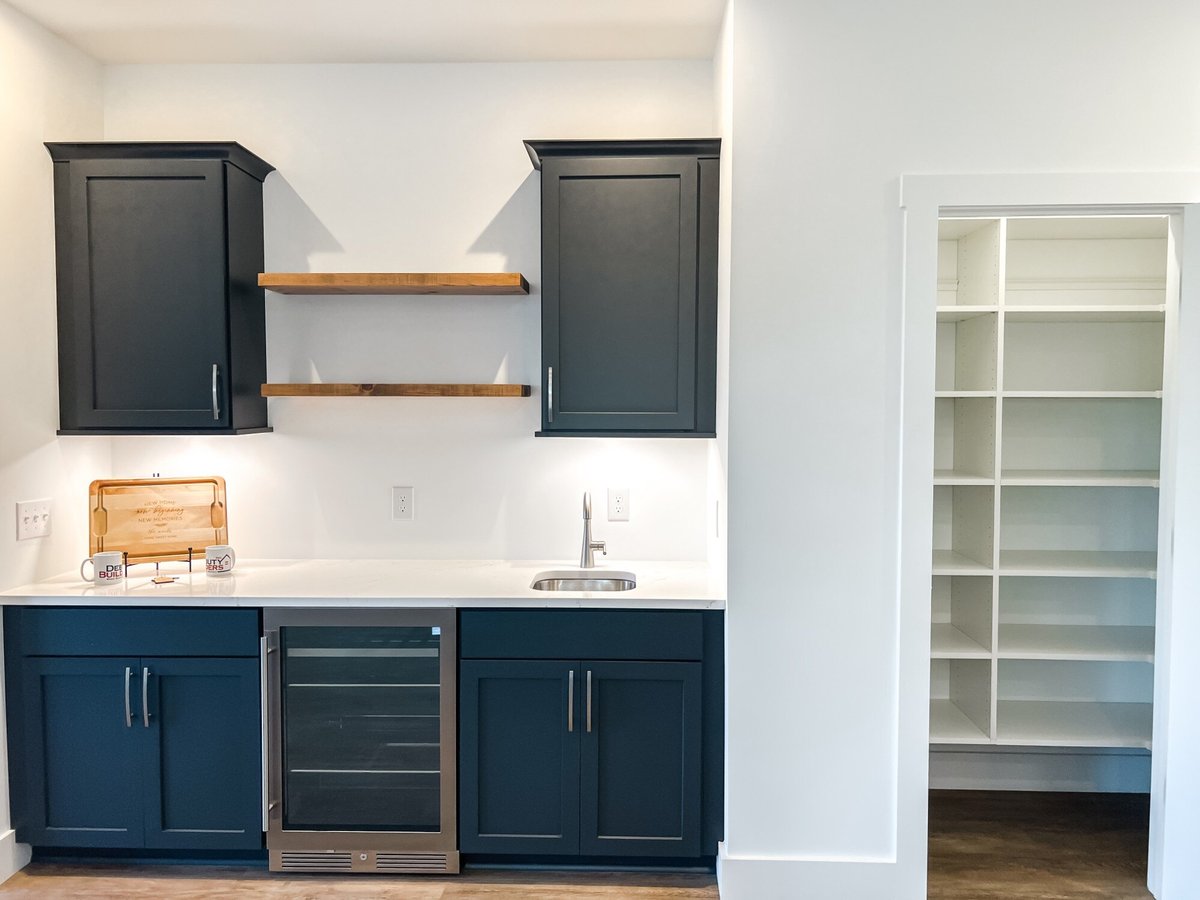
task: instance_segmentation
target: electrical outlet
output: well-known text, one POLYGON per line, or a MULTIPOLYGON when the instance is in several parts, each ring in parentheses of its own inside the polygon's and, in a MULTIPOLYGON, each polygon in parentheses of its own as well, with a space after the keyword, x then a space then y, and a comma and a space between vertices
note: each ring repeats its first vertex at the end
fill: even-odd
POLYGON ((414 488, 403 486, 393 486, 392 491, 392 519, 399 521, 412 521, 415 517, 415 495, 414 488))
POLYGON ((608 521, 628 521, 630 517, 630 493, 629 488, 609 488, 607 493, 608 503, 608 521))
POLYGON ((16 505, 17 527, 17 540, 23 540, 42 537, 49 535, 51 531, 51 501, 47 499, 30 501, 19 501, 16 505))

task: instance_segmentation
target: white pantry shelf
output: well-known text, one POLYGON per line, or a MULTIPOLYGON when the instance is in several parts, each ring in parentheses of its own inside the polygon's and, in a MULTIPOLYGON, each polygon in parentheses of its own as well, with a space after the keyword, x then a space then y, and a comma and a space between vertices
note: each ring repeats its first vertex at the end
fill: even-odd
POLYGON ((996 305, 939 305, 937 309, 937 319, 938 323, 958 322, 984 315, 995 314, 1001 309, 996 305))
POLYGON ((1004 390, 1001 395, 1005 399, 1154 399, 1162 399, 1162 391, 1157 390, 1145 391, 1128 391, 1112 390, 1090 391, 1066 390, 1004 390))
POLYGON ((1000 482, 1002 486, 1057 486, 1080 487, 1159 487, 1159 472, 1155 470, 1103 470, 1030 469, 1026 470, 1002 470, 1000 482))
POLYGON ((1092 577, 1121 578, 1156 578, 1156 553, 1152 551, 1094 551, 1072 550, 1001 550, 999 562, 999 574, 1011 576, 1092 577))
POLYGON ((1099 304, 1091 305, 1007 305, 1002 308, 1007 322, 1092 322, 1107 323, 1132 322, 1163 322, 1165 318, 1166 304, 1099 304))
POLYGON ((935 699, 930 701, 930 742, 935 743, 958 744, 987 744, 991 742, 989 736, 974 723, 953 701, 946 699, 935 699))
POLYGON ((933 550, 933 575, 986 575, 992 572, 992 566, 953 550, 933 550))
POLYGON ((943 659, 966 658, 990 658, 990 651, 984 646, 950 623, 933 623, 931 634, 931 657, 943 659))
POLYGON ((989 475, 950 469, 937 469, 934 473, 934 485, 988 485, 995 484, 995 479, 989 475))
POLYGON ((993 398, 997 397, 997 391, 993 390, 937 390, 935 393, 935 398, 993 398))
POLYGON ((1094 702, 1029 700, 1000 700, 997 707, 997 745, 1038 747, 1151 748, 1152 703, 1094 702))
POLYGON ((1001 623, 999 627, 998 656, 1003 659, 1030 659, 1096 661, 1152 662, 1154 654, 1154 626, 1120 626, 1064 625, 1001 623))

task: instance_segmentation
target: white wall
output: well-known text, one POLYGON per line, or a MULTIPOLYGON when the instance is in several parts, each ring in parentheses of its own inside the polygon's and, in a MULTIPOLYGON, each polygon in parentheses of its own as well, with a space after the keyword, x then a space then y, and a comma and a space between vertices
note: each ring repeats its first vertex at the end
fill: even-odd
POLYGON ((609 542, 609 563, 627 559, 706 559, 709 528, 708 443, 694 440, 534 439, 540 420, 540 182, 520 142, 528 138, 709 136, 713 126, 713 86, 708 62, 640 63, 225 66, 117 66, 106 69, 105 136, 108 140, 237 140, 278 168, 265 184, 266 269, 273 271, 522 271, 534 287, 530 297, 390 297, 304 298, 267 294, 268 376, 271 381, 509 381, 536 385, 532 399, 277 399, 269 402, 274 434, 233 438, 119 438, 112 441, 116 476, 217 473, 228 479, 232 542, 247 556, 435 557, 569 559, 578 554, 581 491, 589 488, 602 509, 606 486, 632 489, 630 523, 596 522, 596 536, 609 542), (416 522, 390 521, 390 485, 416 488, 416 522))
MULTIPOLYGON (((98 65, 4 3, 0 2, 0 170, 0 267, 5 282, 0 292, 0 314, 5 322, 0 354, 0 589, 6 589, 69 568, 87 554, 86 501, 89 480, 108 475, 109 445, 106 439, 57 438, 57 349, 52 182, 52 164, 42 141, 100 138, 102 127, 101 80, 98 65), (48 537, 16 543, 15 502, 43 498, 52 500, 52 532, 48 537)), ((0 881, 28 861, 28 849, 16 845, 9 824, 7 755, 4 731, 0 729, 0 881)), ((3 698, 0 690, 0 717, 3 721, 3 698)))
POLYGON ((726 7, 713 61, 713 86, 715 109, 715 131, 721 138, 718 269, 716 440, 711 443, 709 456, 710 514, 708 559, 715 571, 723 574, 727 569, 728 533, 728 503, 727 478, 729 435, 729 336, 731 293, 730 269, 732 240, 733 152, 733 21, 734 7, 730 2, 726 7))
POLYGON ((54 574, 76 563, 87 553, 86 511, 88 482, 107 475, 110 457, 107 438, 57 438, 57 359, 52 164, 43 141, 99 139, 102 133, 101 73, 99 65, 0 1, 0 171, 0 271, 5 274, 0 303, 5 328, 0 359, 0 590, 54 574), (52 532, 49 537, 16 543, 15 501, 43 498, 52 499, 52 532))
POLYGON ((1133 7, 1115 0, 977 4, 932 0, 919 5, 850 1, 737 0, 734 33, 734 93, 737 152, 734 162, 730 396, 729 809, 721 878, 723 897, 912 900, 925 894, 924 822, 909 786, 922 781, 921 760, 899 759, 897 521, 903 224, 896 196, 901 173, 939 171, 1145 171, 1200 168, 1200 65, 1194 51, 1200 37, 1200 7, 1184 0, 1156 0, 1133 7))

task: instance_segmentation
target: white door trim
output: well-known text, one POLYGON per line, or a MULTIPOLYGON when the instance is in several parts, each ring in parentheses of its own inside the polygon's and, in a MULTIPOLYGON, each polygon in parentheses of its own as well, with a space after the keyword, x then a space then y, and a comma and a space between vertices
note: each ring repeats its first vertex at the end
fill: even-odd
POLYGON ((1194 273, 1182 282, 1175 348, 1168 347, 1168 369, 1164 386, 1163 508, 1173 517, 1172 530, 1159 536, 1169 559, 1160 558, 1159 575, 1166 608, 1158 610, 1149 884, 1157 900, 1185 900, 1200 882, 1200 856, 1194 852, 1200 835, 1200 769, 1194 762, 1200 749, 1200 580, 1200 466, 1186 464, 1200 455, 1200 276, 1200 173, 906 174, 900 182, 900 205, 904 214, 904 279, 902 299, 901 434, 898 552, 899 656, 899 850, 927 855, 928 711, 932 521, 933 418, 937 219, 940 211, 1039 212, 1150 212, 1179 214, 1184 225, 1182 241, 1173 241, 1181 271, 1194 273), (1178 556, 1168 553, 1172 543, 1182 549, 1178 556))

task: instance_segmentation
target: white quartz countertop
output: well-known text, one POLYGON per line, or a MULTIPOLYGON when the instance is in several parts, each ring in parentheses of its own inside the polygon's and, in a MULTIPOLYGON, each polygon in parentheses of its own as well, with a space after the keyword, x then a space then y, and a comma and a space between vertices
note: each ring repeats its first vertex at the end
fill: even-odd
POLYGON ((0 604, 49 605, 194 606, 235 607, 295 606, 394 607, 415 606, 652 608, 725 608, 725 585, 715 577, 707 563, 631 561, 599 566, 588 572, 633 572, 638 586, 622 592, 538 591, 529 587, 537 573, 578 568, 563 561, 305 559, 301 560, 239 560, 235 572, 220 577, 203 574, 203 557, 190 575, 184 562, 163 563, 158 574, 179 576, 176 582, 154 585, 155 566, 148 564, 133 565, 124 584, 114 587, 98 587, 81 579, 77 571, 0 593, 0 604))

